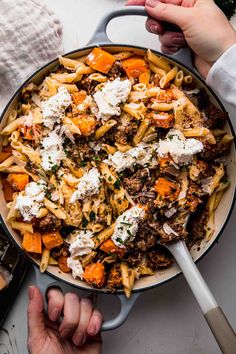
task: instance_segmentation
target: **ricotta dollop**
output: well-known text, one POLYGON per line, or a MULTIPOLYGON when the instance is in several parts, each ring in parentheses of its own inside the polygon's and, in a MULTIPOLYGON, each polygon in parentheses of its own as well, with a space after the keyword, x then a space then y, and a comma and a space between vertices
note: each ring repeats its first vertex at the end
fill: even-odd
POLYGON ((19 194, 16 199, 15 209, 19 211, 23 217, 24 221, 31 221, 33 217, 37 216, 40 208, 41 208, 43 204, 42 203, 46 193, 46 183, 42 180, 37 181, 39 182, 31 182, 27 184, 24 193, 19 194))
POLYGON ((77 200, 82 200, 89 196, 91 196, 97 194, 101 185, 101 178, 102 178, 97 168, 93 167, 95 168, 90 169, 89 172, 84 174, 80 179, 77 186, 77 190, 73 193, 71 197, 70 202, 73 203, 77 200))
POLYGON ((109 155, 107 160, 104 160, 105 163, 114 167, 117 172, 119 172, 127 168, 131 168, 135 165, 138 165, 152 168, 158 165, 156 156, 158 148, 158 144, 151 144, 141 143, 136 147, 131 149, 126 152, 122 152, 118 151, 112 155, 109 155))
POLYGON ((94 246, 94 243, 92 239, 93 235, 92 231, 86 230, 79 230, 74 232, 71 236, 69 241, 70 245, 69 247, 69 251, 72 257, 82 256, 85 255, 89 254, 94 246))
POLYGON ((133 206, 133 207, 127 210, 117 218, 115 227, 114 232, 111 238, 116 245, 121 248, 122 248, 126 247, 124 246, 125 242, 134 240, 137 232, 138 230, 139 223, 145 216, 145 212, 142 208, 135 206, 133 206))
POLYGON ((56 131, 51 131, 47 137, 43 138, 41 142, 42 148, 40 151, 41 156, 42 160, 41 165, 45 171, 49 171, 56 167, 57 168, 60 164, 62 160, 66 158, 66 156, 63 148, 63 144, 64 140, 62 136, 57 133, 56 131))
POLYGON ((118 117, 121 113, 121 109, 119 105, 127 100, 131 90, 131 83, 128 79, 124 80, 120 80, 120 78, 117 78, 113 81, 109 81, 98 91, 93 95, 93 97, 98 107, 98 111, 97 116, 98 119, 107 120, 112 116, 116 115, 118 117))
POLYGON ((61 86, 58 90, 57 94, 51 97, 46 101, 42 103, 42 116, 43 124, 47 127, 52 130, 54 126, 55 123, 60 123, 61 120, 65 113, 66 108, 70 106, 72 102, 71 96, 69 92, 65 87, 61 86))
POLYGON ((177 164, 183 165, 188 164, 192 161, 194 155, 202 151, 204 147, 203 146, 202 142, 194 138, 186 139, 184 135, 181 131, 175 129, 171 129, 168 133, 165 140, 159 140, 158 156, 162 157, 168 154, 170 154, 173 159, 173 161, 177 164))
POLYGON ((82 279, 84 271, 81 263, 79 259, 71 257, 68 257, 67 260, 67 265, 72 271, 72 276, 75 278, 80 277, 78 278, 82 279))

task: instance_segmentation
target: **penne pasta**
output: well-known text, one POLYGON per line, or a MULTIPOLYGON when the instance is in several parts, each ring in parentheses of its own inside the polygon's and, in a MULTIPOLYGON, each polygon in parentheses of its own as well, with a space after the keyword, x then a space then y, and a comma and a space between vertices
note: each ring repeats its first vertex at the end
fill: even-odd
POLYGON ((110 119, 101 126, 95 131, 95 139, 97 140, 99 139, 107 133, 111 128, 117 124, 117 121, 113 119, 110 119))
POLYGON ((46 248, 45 247, 42 253, 40 264, 40 272, 43 273, 44 273, 47 268, 49 264, 50 254, 50 250, 46 248))
POLYGON ((171 67, 167 60, 162 57, 159 57, 153 53, 149 48, 147 51, 147 56, 148 60, 156 66, 162 69, 166 72, 169 72, 171 69, 171 67))
POLYGON ((133 139, 133 141, 134 145, 138 145, 142 140, 149 126, 150 122, 150 120, 149 119, 145 119, 143 120, 142 120, 139 126, 138 130, 133 139))
POLYGON ((165 88, 166 85, 175 78, 178 72, 178 67, 176 66, 174 66, 166 75, 161 78, 160 82, 160 86, 161 88, 165 88))
POLYGON ((128 51, 122 51, 124 52, 115 53, 114 56, 116 59, 117 60, 122 60, 127 59, 135 55, 135 53, 128 51))
POLYGON ((178 87, 181 87, 183 83, 184 77, 184 75, 183 70, 179 70, 176 75, 174 82, 174 85, 178 87))

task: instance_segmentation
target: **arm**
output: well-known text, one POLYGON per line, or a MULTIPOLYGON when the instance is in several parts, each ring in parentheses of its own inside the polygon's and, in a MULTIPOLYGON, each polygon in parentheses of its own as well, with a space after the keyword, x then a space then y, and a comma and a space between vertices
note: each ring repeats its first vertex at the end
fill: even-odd
POLYGON ((211 68, 208 74, 206 79, 206 83, 211 87, 228 103, 232 105, 236 108, 236 102, 235 98, 236 92, 236 72, 235 68, 236 58, 236 43, 226 51, 216 62, 211 68))

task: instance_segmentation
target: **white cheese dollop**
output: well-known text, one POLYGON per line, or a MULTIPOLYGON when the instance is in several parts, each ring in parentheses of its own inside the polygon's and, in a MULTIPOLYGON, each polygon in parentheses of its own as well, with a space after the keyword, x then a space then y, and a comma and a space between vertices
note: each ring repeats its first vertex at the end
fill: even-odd
POLYGON ((46 183, 42 180, 37 181, 39 182, 32 182, 28 183, 25 189, 24 194, 23 193, 18 195, 16 199, 15 209, 19 211, 23 217, 24 221, 31 221, 33 217, 37 216, 40 208, 42 207, 42 203, 46 193, 46 183))
POLYGON ((40 151, 41 156, 42 160, 41 164, 43 168, 45 171, 49 171, 53 169, 53 167, 60 165, 61 161, 66 158, 66 156, 63 147, 62 143, 63 145, 64 140, 61 135, 57 134, 57 132, 55 131, 51 131, 48 136, 43 139, 42 138, 41 145, 42 143, 42 148, 40 151))
POLYGON ((82 200, 87 197, 90 196, 97 194, 101 185, 101 176, 98 170, 94 167, 94 168, 90 169, 88 173, 84 174, 80 179, 77 186, 77 190, 73 193, 71 197, 70 202, 73 203, 77 200, 82 200))
POLYGON ((50 99, 42 103, 42 108, 43 124, 47 127, 52 130, 55 123, 60 123, 61 120, 65 113, 66 108, 70 106, 72 102, 71 96, 69 92, 65 87, 61 86, 58 90, 57 94, 49 98, 50 99))
POLYGON ((68 257, 67 260, 67 265, 72 271, 72 276, 75 278, 79 277, 81 279, 83 278, 83 274, 84 272, 80 260, 72 257, 68 257))
POLYGON ((184 135, 181 131, 175 129, 171 129, 168 133, 165 140, 159 140, 158 156, 162 157, 168 154, 170 154, 173 159, 175 163, 182 165, 184 164, 188 164, 193 160, 193 155, 198 153, 203 150, 203 144, 198 139, 192 138, 186 139, 184 135))
POLYGON ((87 230, 83 231, 84 230, 79 230, 74 232, 70 240, 70 244, 69 251, 72 257, 82 256, 85 255, 89 254, 94 246, 94 243, 92 239, 93 235, 92 231, 87 230))
POLYGON ((135 165, 145 166, 153 168, 158 164, 156 156, 158 148, 158 144, 151 144, 141 143, 136 147, 131 149, 126 152, 122 152, 118 151, 112 155, 109 155, 107 160, 104 160, 105 163, 114 167, 117 172, 119 172, 127 168, 131 168, 135 165))
POLYGON ((119 105, 127 100, 131 90, 131 82, 127 79, 122 81, 120 78, 117 78, 113 81, 109 81, 103 86, 101 90, 97 91, 93 96, 99 110, 97 114, 98 119, 108 120, 110 117, 115 115, 118 116, 122 113, 119 105))
POLYGON ((140 221, 144 218, 145 214, 145 212, 142 208, 135 206, 127 210, 117 218, 114 232, 111 238, 116 245, 121 248, 125 248, 124 243, 127 241, 133 241, 135 237, 138 230, 138 226, 140 221))

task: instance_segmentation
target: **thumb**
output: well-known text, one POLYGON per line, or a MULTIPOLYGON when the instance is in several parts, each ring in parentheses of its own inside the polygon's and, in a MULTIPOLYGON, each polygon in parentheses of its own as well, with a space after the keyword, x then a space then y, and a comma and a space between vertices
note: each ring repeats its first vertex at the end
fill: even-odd
POLYGON ((164 3, 157 1, 150 0, 146 2, 146 9, 148 13, 149 16, 160 21, 164 21, 175 24, 176 25, 183 29, 185 23, 188 18, 189 14, 189 8, 184 7, 171 4, 164 3))
POLYGON ((45 330, 44 317, 44 303, 42 294, 36 286, 30 286, 28 290, 29 301, 27 315, 28 313, 28 333, 29 337, 33 338, 40 336, 40 337, 44 334, 45 330))
POLYGON ((128 0, 125 5, 128 6, 144 6, 146 1, 147 0, 128 0))

